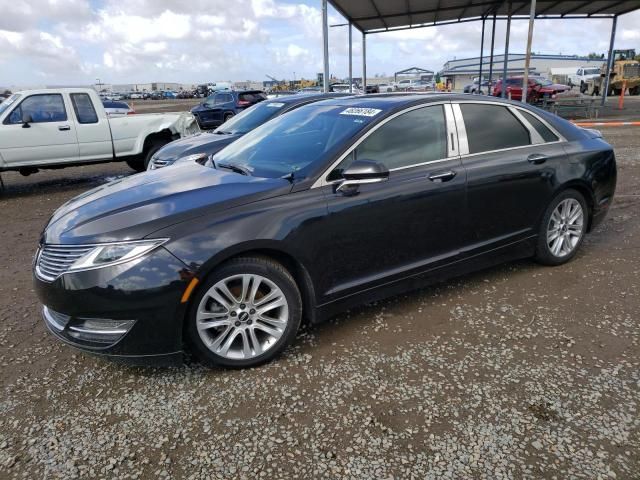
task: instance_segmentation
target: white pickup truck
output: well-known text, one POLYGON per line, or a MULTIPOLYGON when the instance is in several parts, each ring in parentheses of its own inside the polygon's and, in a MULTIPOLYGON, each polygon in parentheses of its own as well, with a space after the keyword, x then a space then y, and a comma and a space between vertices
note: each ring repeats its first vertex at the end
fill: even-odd
POLYGON ((23 91, 17 92, 0 104, 0 172, 14 169, 27 176, 41 169, 58 168, 82 164, 118 161, 125 161, 132 168, 138 171, 144 171, 152 155, 165 144, 175 139, 198 132, 200 127, 191 113, 174 113, 140 114, 108 118, 96 91, 86 88, 61 88, 23 91))
POLYGON ((570 74, 568 77, 568 83, 570 87, 578 86, 580 90, 580 93, 584 93, 587 91, 587 87, 588 81, 596 77, 600 76, 600 66, 583 66, 578 68, 575 74, 570 74))

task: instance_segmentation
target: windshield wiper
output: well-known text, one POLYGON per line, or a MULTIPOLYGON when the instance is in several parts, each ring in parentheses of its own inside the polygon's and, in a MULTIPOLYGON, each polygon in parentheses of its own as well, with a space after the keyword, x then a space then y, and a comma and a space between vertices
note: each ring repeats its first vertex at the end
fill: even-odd
POLYGON ((221 163, 217 163, 215 168, 225 168, 234 171, 234 172, 248 176, 251 176, 251 172, 247 169, 238 165, 234 164, 221 163))

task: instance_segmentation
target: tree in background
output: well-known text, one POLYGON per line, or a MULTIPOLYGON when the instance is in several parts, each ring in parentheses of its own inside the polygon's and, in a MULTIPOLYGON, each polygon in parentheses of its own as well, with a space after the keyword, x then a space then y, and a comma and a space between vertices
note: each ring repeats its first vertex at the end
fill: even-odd
POLYGON ((587 58, 592 59, 604 59, 605 57, 604 53, 600 54, 598 54, 594 52, 590 52, 587 57, 587 58))

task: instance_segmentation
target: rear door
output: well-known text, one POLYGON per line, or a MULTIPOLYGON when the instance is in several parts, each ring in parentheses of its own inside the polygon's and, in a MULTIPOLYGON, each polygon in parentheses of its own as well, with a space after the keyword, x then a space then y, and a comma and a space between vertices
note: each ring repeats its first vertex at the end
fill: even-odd
POLYGON ((113 156, 113 146, 108 118, 103 112, 99 105, 95 105, 90 95, 86 93, 78 92, 69 95, 72 106, 76 124, 79 153, 79 159, 82 161, 89 161, 109 158, 113 156))
POLYGON ((5 118, 0 128, 0 152, 7 167, 26 165, 67 163, 78 161, 79 153, 75 124, 70 115, 70 105, 67 98, 60 93, 43 93, 25 96, 17 105, 13 106, 11 111, 5 118), (32 120, 27 127, 22 120, 27 116, 31 116, 32 120))
POLYGON ((320 277, 326 279, 328 283, 319 287, 328 300, 428 269, 453 261, 469 237, 466 228, 466 176, 457 152, 457 140, 452 116, 444 117, 449 104, 416 107, 390 119, 362 140, 322 181, 327 200, 329 213, 324 226, 330 237, 322 263, 325 270, 320 277), (376 161, 385 165, 391 172, 386 182, 360 185, 357 195, 346 195, 335 190, 342 173, 355 159, 376 161))
POLYGON ((486 250, 527 238, 536 234, 540 219, 554 192, 555 171, 559 163, 566 161, 566 155, 562 147, 560 135, 538 117, 522 108, 491 102, 463 102, 453 105, 460 134, 462 161, 467 173, 467 192, 469 221, 474 233, 474 248, 486 250))

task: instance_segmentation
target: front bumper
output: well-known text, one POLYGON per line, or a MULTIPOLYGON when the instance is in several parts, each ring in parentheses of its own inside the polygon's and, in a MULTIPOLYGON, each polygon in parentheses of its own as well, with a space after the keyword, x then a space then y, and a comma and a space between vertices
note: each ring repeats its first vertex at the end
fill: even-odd
POLYGON ((109 356, 135 364, 174 364, 182 360, 182 331, 185 306, 179 301, 193 273, 185 265, 165 249, 160 247, 144 257, 119 265, 94 270, 66 273, 51 282, 44 281, 34 274, 34 285, 36 293, 43 305, 43 318, 49 330, 62 341, 84 351, 109 356))

